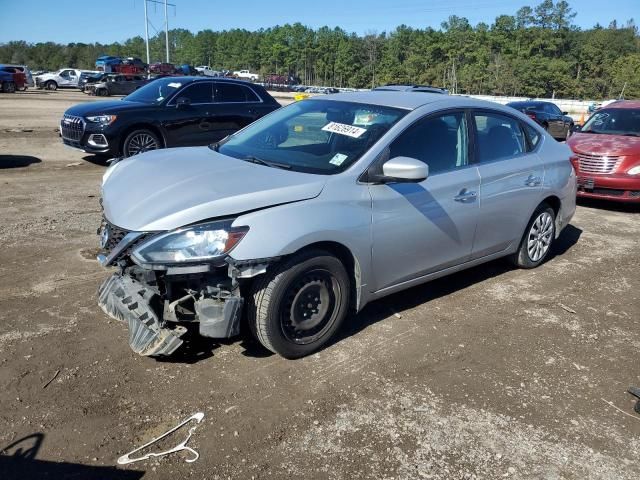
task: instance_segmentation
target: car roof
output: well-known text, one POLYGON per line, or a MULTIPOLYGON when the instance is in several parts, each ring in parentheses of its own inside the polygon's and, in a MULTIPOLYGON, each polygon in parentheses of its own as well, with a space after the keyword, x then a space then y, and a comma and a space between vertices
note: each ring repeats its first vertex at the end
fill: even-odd
POLYGON ((553 102, 551 102, 532 100, 529 100, 525 101, 520 101, 510 102, 506 104, 509 106, 538 106, 546 104, 549 104, 553 102))
POLYGON ((640 100, 619 100, 621 101, 616 101, 609 104, 601 108, 608 109, 614 108, 617 109, 640 109, 640 100))
POLYGON ((345 92, 334 94, 311 97, 303 101, 324 100, 341 101, 399 108, 410 110, 414 110, 425 105, 438 103, 438 108, 464 108, 468 107, 481 108, 487 108, 509 112, 514 110, 497 103, 463 96, 424 92, 418 95, 410 91, 399 91, 373 90, 371 91, 345 92))
POLYGON ((428 92, 445 94, 448 93, 445 89, 438 87, 431 86, 427 85, 403 84, 388 84, 386 85, 380 86, 373 89, 373 90, 378 91, 401 91, 424 92, 428 92))
POLYGON ((195 82, 209 81, 224 82, 240 84, 245 85, 255 86, 255 84, 251 82, 244 80, 237 79, 225 77, 196 76, 185 76, 179 75, 173 76, 170 75, 162 78, 175 78, 183 83, 183 84, 195 82))

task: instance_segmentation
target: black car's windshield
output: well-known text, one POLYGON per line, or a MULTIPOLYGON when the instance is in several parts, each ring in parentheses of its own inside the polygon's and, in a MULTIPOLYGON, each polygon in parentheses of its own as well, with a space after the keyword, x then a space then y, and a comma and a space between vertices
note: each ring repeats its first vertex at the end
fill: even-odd
POLYGON ((616 135, 640 136, 640 109, 633 109, 611 108, 596 111, 590 119, 585 124, 580 131, 584 133, 600 133, 616 135))
POLYGON ((400 109, 366 104, 325 100, 304 100, 278 110, 231 137, 227 141, 216 146, 219 152, 232 157, 255 162, 257 158, 264 164, 270 163, 276 166, 302 172, 325 174, 334 174, 344 170, 356 161, 408 111, 400 109))
POLYGON ((171 96, 185 84, 179 77, 167 77, 154 80, 124 98, 124 100, 134 102, 158 105, 171 96))

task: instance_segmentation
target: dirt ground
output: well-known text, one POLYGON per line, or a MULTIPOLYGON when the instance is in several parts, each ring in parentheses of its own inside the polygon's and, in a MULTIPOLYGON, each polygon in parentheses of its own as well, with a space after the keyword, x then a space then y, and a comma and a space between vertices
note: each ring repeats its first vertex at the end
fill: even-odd
MULTIPOLYGON (((287 478, 360 479, 636 479, 640 473, 640 415, 634 413, 632 397, 624 391, 631 385, 640 386, 640 209, 584 202, 556 245, 551 259, 536 271, 514 270, 501 260, 376 301, 352 319, 338 341, 316 355, 297 361, 284 360, 240 339, 226 342, 198 341, 168 361, 140 357, 129 350, 126 326, 105 316, 96 303, 96 288, 108 274, 93 258, 97 245, 99 182, 105 167, 98 159, 63 147, 54 130, 63 111, 75 102, 92 100, 77 92, 29 92, 0 96, 0 478, 146 479, 283 479, 287 478), (193 464, 185 452, 119 467, 115 459, 201 410, 205 415, 188 444, 201 454, 193 464)), ((170 447, 187 437, 183 430, 164 445, 170 447)))

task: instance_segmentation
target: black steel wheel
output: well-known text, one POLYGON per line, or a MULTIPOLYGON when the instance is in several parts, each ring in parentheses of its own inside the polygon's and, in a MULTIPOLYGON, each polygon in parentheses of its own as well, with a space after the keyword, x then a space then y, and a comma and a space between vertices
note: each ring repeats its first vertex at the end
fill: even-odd
POLYGON ((307 250, 291 256, 282 262, 273 266, 263 275, 257 278, 246 298, 248 323, 253 334, 264 347, 286 358, 299 358, 315 352, 327 343, 339 328, 348 312, 350 292, 350 279, 344 266, 338 258, 323 250, 307 250))
POLYGON ((133 156, 144 152, 161 148, 161 144, 157 136, 149 130, 145 129, 138 129, 128 134, 123 144, 123 156, 128 157, 133 156))
POLYGON ((280 307, 280 321, 283 334, 288 341, 303 345, 312 343, 323 336, 336 320, 337 306, 343 293, 336 278, 325 268, 315 268, 301 273, 290 285, 280 307))

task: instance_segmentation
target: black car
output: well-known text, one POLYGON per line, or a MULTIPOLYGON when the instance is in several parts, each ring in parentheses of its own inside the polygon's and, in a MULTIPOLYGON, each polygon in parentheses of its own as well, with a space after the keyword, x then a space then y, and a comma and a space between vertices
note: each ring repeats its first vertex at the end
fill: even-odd
POLYGON ((64 114, 60 124, 60 134, 65 145, 83 150, 88 153, 116 156, 129 156, 149 150, 168 147, 206 145, 221 139, 280 107, 276 100, 261 86, 244 81, 218 78, 214 79, 198 77, 164 77, 152 81, 121 100, 84 103, 69 108, 64 114))
POLYGON ((573 119, 567 115, 567 113, 560 110, 554 103, 541 101, 520 101, 516 102, 507 103, 508 106, 520 111, 535 121, 548 131, 548 133, 558 140, 565 140, 569 135, 574 123, 573 119))
POLYGON ((141 75, 109 74, 105 78, 95 84, 86 86, 84 90, 93 89, 93 94, 99 96, 124 95, 130 94, 148 83, 148 80, 141 75))

